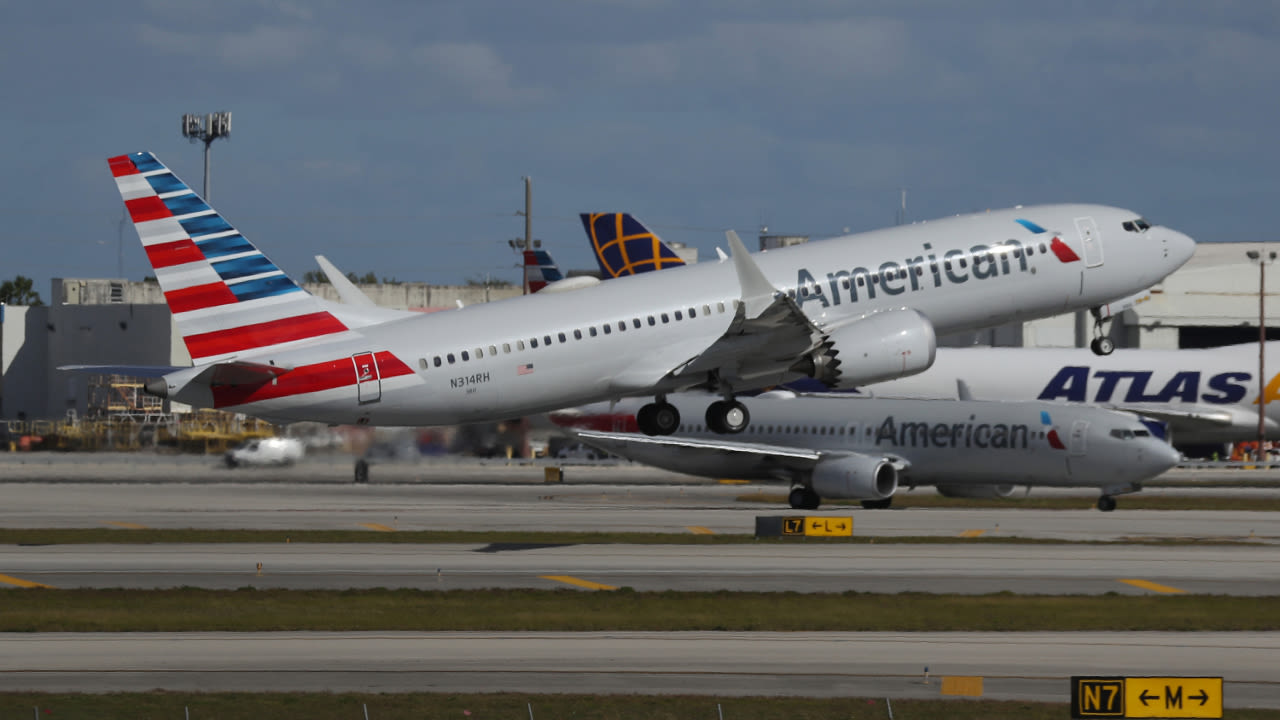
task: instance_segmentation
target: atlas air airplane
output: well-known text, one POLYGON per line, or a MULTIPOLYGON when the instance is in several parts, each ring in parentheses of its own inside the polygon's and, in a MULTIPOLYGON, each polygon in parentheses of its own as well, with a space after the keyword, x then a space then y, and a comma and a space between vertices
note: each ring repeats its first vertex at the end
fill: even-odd
MULTIPOLYGON (((784 481, 792 486, 788 502, 796 509, 817 509, 822 498, 859 500, 867 508, 887 508, 900 487, 935 486, 943 495, 965 497, 1003 497, 1013 493, 1014 485, 1099 488, 1098 508, 1108 512, 1116 507, 1115 495, 1139 491, 1142 483, 1177 464, 1180 455, 1132 414, 1086 406, 1065 406, 1044 402, 994 402, 967 400, 889 400, 868 398, 797 395, 788 391, 772 391, 744 400, 754 421, 739 438, 719 437, 702 423, 682 423, 675 436, 661 437, 602 429, 577 429, 579 440, 612 454, 671 471, 708 477, 784 481)), ((602 421, 630 428, 626 409, 596 406, 552 413, 553 420, 567 428, 599 428, 602 421)), ((682 394, 672 400, 687 414, 703 404, 706 398, 682 394)))
POLYGON ((1044 205, 978 213, 826 240, 751 256, 733 231, 727 232, 730 259, 621 278, 569 293, 540 293, 446 312, 422 314, 327 302, 308 294, 149 152, 114 157, 108 163, 190 354, 193 367, 115 370, 156 376, 147 391, 199 407, 219 408, 274 420, 412 426, 489 421, 624 397, 654 397, 639 412, 640 428, 648 434, 668 435, 681 425, 681 414, 667 394, 688 389, 707 389, 716 396, 699 415, 717 432, 742 432, 750 415, 736 393, 810 376, 832 387, 857 386, 921 372, 934 362, 935 335, 1104 305, 1154 284, 1191 258, 1195 243, 1183 233, 1147 223, 1135 212, 1101 205, 1044 205))
MULTIPOLYGON (((976 398, 987 400, 1038 400, 1071 403, 1084 403, 1130 411, 1161 420, 1169 426, 1170 440, 1180 445, 1207 445, 1257 439, 1259 398, 1265 402, 1264 419, 1266 435, 1280 438, 1280 381, 1280 369, 1272 362, 1262 378, 1258 377, 1259 346, 1257 342, 1209 349, 1121 349, 1101 358, 1077 349, 1035 348, 940 348, 930 372, 861 389, 862 393, 877 397, 943 397, 954 394, 957 380, 963 380, 976 398)), ((1280 359, 1280 342, 1268 342, 1265 356, 1280 359)))

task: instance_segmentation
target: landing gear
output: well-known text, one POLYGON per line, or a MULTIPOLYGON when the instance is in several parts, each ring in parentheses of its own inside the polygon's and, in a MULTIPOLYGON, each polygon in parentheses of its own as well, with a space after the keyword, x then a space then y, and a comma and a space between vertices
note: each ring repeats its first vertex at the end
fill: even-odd
POLYGON ((745 405, 735 400, 712 402, 707 409, 705 417, 708 428, 719 434, 734 434, 742 432, 750 422, 750 415, 745 405))
POLYGON ((1109 512, 1114 511, 1117 505, 1115 498, 1108 495, 1101 495, 1097 502, 1097 508, 1103 512, 1109 512))
POLYGON ((861 500, 861 506, 865 509, 888 509, 892 503, 892 496, 877 500, 861 500))
POLYGON ((680 423, 680 414, 675 406, 667 402, 662 397, 657 402, 646 404, 637 412, 637 424, 640 431, 649 436, 670 435, 677 429, 680 423))
POLYGON ((789 495, 789 504, 794 509, 811 510, 816 509, 820 506, 821 500, 820 496, 810 488, 801 486, 797 486, 792 489, 789 495))
POLYGON ((1102 317, 1101 309, 1096 307, 1091 309, 1094 321, 1093 333, 1094 337, 1090 344, 1090 348, 1095 355, 1104 356, 1109 355, 1114 351, 1115 347, 1114 341, 1110 339, 1104 330, 1104 326, 1106 322, 1102 317))
POLYGON ((354 468, 354 483, 359 484, 367 483, 369 479, 369 464, 365 459, 361 458, 356 461, 354 468))

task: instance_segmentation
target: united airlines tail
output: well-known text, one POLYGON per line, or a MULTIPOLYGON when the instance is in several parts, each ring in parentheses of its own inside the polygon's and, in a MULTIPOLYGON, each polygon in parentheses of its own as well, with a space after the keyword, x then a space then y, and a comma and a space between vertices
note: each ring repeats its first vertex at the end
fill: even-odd
POLYGON ((328 304, 311 295, 291 279, 149 152, 141 152, 110 158, 110 168, 193 362, 197 365, 229 359, 245 351, 296 343, 346 332, 349 326, 328 310, 328 304))
POLYGON ((684 261, 654 234, 628 213, 584 213, 580 215, 604 278, 613 278, 684 265, 684 261))

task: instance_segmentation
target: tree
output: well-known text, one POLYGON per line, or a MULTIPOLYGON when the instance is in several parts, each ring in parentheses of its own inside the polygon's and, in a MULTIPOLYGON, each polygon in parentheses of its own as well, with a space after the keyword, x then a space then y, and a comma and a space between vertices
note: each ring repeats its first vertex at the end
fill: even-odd
POLYGON ((14 280, 0 283, 0 302, 12 305, 40 306, 44 304, 37 293, 33 289, 33 280, 21 275, 17 275, 14 280))

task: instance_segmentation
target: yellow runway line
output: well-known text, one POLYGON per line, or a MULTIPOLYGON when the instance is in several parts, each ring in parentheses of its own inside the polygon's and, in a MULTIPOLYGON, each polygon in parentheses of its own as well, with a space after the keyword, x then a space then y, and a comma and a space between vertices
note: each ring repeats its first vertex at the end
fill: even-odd
POLYGON ((29 588, 40 588, 53 589, 53 586, 0 574, 0 583, 3 583, 20 587, 29 588))
POLYGON ((588 589, 597 590, 616 590, 617 587, 594 582, 570 576, 556 575, 541 575, 540 578, 568 584, 588 589))
POLYGON ((716 481, 722 485, 744 485, 749 484, 750 480, 734 479, 723 478, 716 481))
POLYGON ((395 532, 395 529, 392 528, 383 524, 375 523, 360 523, 360 526, 380 532, 395 532))
POLYGON ((959 537, 966 538, 974 538, 982 536, 987 530, 981 529, 970 529, 964 531, 959 534, 959 537))
POLYGON ((148 526, 136 523, 117 521, 105 521, 104 524, 125 529, 134 529, 136 530, 149 529, 148 526))
POLYGON ((690 532, 694 534, 707 535, 713 535, 716 533, 709 528, 702 526, 687 526, 687 528, 690 532))
POLYGON ((1139 588, 1165 594, 1182 594, 1186 592, 1185 590, 1148 581, 1139 579, 1120 579, 1117 581, 1139 588))

